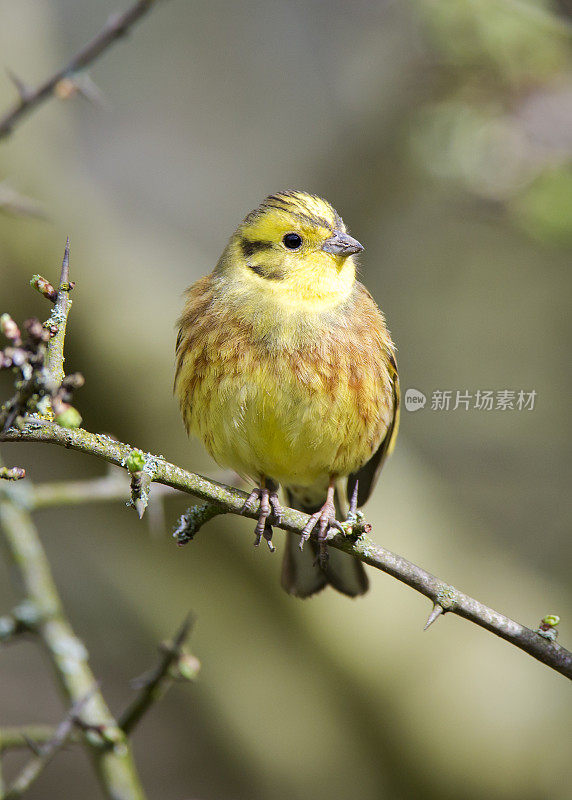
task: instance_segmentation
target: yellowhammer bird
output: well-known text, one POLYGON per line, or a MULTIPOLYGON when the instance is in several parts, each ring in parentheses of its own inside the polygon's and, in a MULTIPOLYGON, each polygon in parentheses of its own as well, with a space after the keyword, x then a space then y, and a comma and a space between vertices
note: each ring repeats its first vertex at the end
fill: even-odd
POLYGON ((298 548, 294 534, 288 534, 282 577, 284 589, 305 598, 329 584, 351 597, 366 592, 368 583, 361 563, 338 550, 328 553, 312 541, 313 552, 299 551, 315 526, 319 540, 323 541, 330 526, 337 527, 336 514, 341 515, 341 482, 345 479, 348 500, 358 485, 357 501, 360 506, 369 498, 384 459, 392 450, 398 426, 399 386, 393 344, 383 316, 365 287, 356 280, 355 256, 364 247, 348 234, 341 218, 327 201, 301 191, 286 191, 267 197, 236 229, 213 272, 188 288, 177 341, 175 387, 187 431, 198 436, 218 464, 258 483, 244 507, 260 500, 255 544, 264 537, 273 550, 271 522, 280 519, 279 484, 284 488, 289 504, 312 515, 298 548))

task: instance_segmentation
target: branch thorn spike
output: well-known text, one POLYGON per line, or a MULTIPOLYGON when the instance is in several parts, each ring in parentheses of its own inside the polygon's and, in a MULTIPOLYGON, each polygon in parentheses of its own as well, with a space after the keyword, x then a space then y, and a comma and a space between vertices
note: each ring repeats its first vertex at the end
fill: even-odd
POLYGON ((439 617, 444 611, 443 607, 437 603, 434 603, 433 608, 430 613, 426 623, 423 630, 427 630, 439 617))
POLYGON ((26 84, 11 70, 7 69, 6 71, 9 78, 15 87, 22 102, 26 102, 30 94, 30 90, 26 84))
POLYGON ((140 520, 142 519, 146 509, 147 503, 141 498, 139 498, 134 500, 133 504, 138 515, 140 520))
POLYGON ((67 236, 63 259, 62 264, 60 280, 60 285, 69 283, 69 266, 70 244, 69 236, 67 236))
POLYGON ((353 490, 351 499, 348 517, 354 518, 356 516, 358 499, 359 480, 356 480, 353 490))

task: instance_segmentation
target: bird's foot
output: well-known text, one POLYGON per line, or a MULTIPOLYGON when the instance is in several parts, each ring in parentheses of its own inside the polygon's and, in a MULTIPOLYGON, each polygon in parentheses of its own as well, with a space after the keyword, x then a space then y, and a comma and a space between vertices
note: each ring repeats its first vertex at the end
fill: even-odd
POLYGON ((321 509, 312 515, 303 530, 301 535, 300 548, 302 550, 306 541, 310 538, 312 532, 317 526, 317 537, 319 544, 319 552, 316 561, 322 568, 326 564, 329 557, 326 544, 327 535, 330 528, 335 528, 343 532, 343 528, 340 522, 336 518, 336 512, 334 503, 332 498, 328 497, 321 509))
POLYGON ((257 499, 259 502, 259 517, 255 529, 255 537, 254 546, 258 547, 263 537, 266 541, 270 552, 275 552, 275 547, 272 542, 273 531, 269 520, 271 517, 276 524, 280 524, 282 516, 282 508, 278 496, 277 489, 270 489, 265 486, 257 487, 250 493, 241 510, 241 514, 251 510, 251 507, 257 499))

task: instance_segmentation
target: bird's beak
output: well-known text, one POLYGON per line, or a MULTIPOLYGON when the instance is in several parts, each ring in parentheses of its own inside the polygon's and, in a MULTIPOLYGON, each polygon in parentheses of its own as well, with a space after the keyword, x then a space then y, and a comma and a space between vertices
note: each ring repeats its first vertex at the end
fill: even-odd
POLYGON ((336 231, 333 236, 325 241, 321 249, 326 252, 342 256, 348 256, 363 251, 364 249, 360 242, 347 234, 336 231))

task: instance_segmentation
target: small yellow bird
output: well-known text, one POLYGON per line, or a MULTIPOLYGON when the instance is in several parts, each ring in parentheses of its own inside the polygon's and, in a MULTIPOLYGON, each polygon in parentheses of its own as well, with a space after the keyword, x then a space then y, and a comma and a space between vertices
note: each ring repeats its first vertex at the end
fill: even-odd
POLYGON ((295 535, 288 533, 281 585, 290 593, 305 598, 329 584, 351 597, 366 592, 368 584, 361 562, 336 550, 328 553, 323 543, 329 528, 340 526, 342 482, 349 500, 356 490, 359 507, 370 495, 384 460, 393 448, 399 421, 399 385, 393 344, 383 316, 365 287, 356 280, 355 256, 364 247, 348 234, 340 216, 326 200, 300 191, 285 191, 269 196, 238 225, 213 272, 187 289, 185 307, 178 323, 175 387, 187 431, 198 436, 216 462, 257 483, 244 508, 260 500, 255 545, 264 537, 273 549, 271 522, 280 520, 279 486, 283 487, 290 505, 312 515, 297 548, 295 535), (311 542, 313 553, 299 551, 316 526, 320 543, 311 542))

